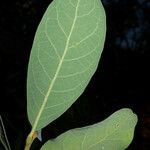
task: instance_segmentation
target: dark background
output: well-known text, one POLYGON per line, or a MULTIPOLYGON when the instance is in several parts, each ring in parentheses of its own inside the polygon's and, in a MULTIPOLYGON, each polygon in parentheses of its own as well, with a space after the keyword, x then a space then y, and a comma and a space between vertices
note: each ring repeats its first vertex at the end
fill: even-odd
MULTIPOLYGON (((103 53, 97 71, 83 94, 73 105, 73 106, 58 119, 48 126, 43 131, 43 138, 45 142, 49 138, 53 138, 67 130, 76 127, 80 127, 98 122, 109 116, 110 114, 119 109, 125 107, 131 108, 138 116, 139 120, 136 129, 134 139, 128 150, 150 150, 150 85, 149 81, 150 75, 149 71, 150 57, 149 45, 150 41, 150 21, 149 17, 150 13, 150 1, 142 0, 102 0, 107 14, 107 36, 103 53)), ((12 150, 23 150, 25 139, 30 130, 30 125, 27 119, 26 110, 26 87, 27 69, 29 57, 34 35, 37 27, 45 10, 51 1, 49 0, 11 0, 13 1, 3 0, 0 4, 0 114, 2 115, 12 150)))

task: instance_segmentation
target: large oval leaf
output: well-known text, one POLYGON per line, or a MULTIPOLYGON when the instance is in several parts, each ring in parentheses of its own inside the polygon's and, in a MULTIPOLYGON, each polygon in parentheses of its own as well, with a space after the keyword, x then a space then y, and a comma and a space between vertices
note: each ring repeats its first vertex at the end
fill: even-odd
POLYGON ((47 10, 40 24, 36 33, 32 49, 29 63, 27 85, 27 100, 28 116, 31 123, 33 127, 32 130, 38 130, 44 127, 51 122, 57 118, 69 108, 72 104, 82 93, 89 82, 96 69, 103 48, 105 36, 106 29, 105 14, 100 0, 54 0, 47 10))
POLYGON ((113 114, 108 118, 102 122, 95 124, 91 126, 71 130, 61 135, 57 138, 54 140, 50 140, 46 143, 45 143, 41 149, 42 150, 122 150, 126 149, 133 139, 134 129, 137 122, 137 118, 135 114, 134 115, 130 109, 123 109, 118 111, 113 114))

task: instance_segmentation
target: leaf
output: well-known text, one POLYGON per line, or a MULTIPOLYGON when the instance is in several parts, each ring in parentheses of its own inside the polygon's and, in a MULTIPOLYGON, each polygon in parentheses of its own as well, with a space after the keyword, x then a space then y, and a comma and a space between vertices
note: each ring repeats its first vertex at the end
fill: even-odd
POLYGON ((105 13, 102 5, 99 0, 54 0, 48 8, 45 13, 40 23, 36 33, 33 45, 31 52, 29 64, 28 68, 27 91, 27 103, 28 117, 30 122, 32 126, 32 132, 41 129, 57 118, 67 110, 82 93, 89 82, 97 67, 99 60, 103 47, 105 38, 106 26, 106 22, 105 13))
POLYGON ((137 122, 137 117, 135 114, 134 115, 130 109, 121 109, 113 114, 105 120, 99 123, 89 126, 81 128, 70 130, 53 140, 49 140, 48 142, 44 144, 41 150, 122 150, 126 149, 133 139, 134 129, 137 122))

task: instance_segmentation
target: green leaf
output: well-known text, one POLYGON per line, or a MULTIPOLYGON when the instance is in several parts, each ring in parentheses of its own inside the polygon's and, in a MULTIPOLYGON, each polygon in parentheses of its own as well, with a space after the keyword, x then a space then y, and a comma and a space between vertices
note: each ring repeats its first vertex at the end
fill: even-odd
POLYGON ((103 47, 105 38, 106 26, 106 22, 105 13, 102 5, 100 0, 54 0, 48 8, 45 13, 40 23, 36 33, 33 45, 31 52, 28 70, 27 89, 27 103, 28 117, 30 122, 32 126, 32 134, 35 130, 39 130, 44 127, 57 118, 67 110, 82 93, 89 82, 97 67, 99 60, 103 47))
POLYGON ((121 109, 113 114, 105 120, 102 122, 86 127, 70 130, 53 140, 49 140, 48 142, 44 144, 41 150, 122 150, 126 149, 133 139, 134 129, 137 122, 137 117, 135 114, 134 115, 130 109, 121 109))

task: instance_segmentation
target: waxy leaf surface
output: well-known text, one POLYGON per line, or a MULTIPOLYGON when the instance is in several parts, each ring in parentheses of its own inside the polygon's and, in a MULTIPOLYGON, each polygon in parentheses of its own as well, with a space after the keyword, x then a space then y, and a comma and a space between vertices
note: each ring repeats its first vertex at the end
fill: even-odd
POLYGON ((105 13, 102 5, 100 0, 54 0, 50 5, 46 11, 40 23, 36 33, 33 45, 31 52, 28 70, 27 89, 27 104, 28 114, 29 120, 32 126, 32 131, 39 130, 44 127, 57 118, 67 110, 82 93, 89 82, 97 67, 101 53, 103 48, 105 37, 106 28, 106 24, 105 13))
POLYGON ((59 136, 55 139, 54 140, 50 140, 46 143, 44 145, 41 149, 42 150, 124 150, 128 147, 131 142, 133 138, 134 133, 134 129, 137 122, 137 116, 129 109, 121 109, 113 114, 105 120, 102 122, 89 126, 81 128, 71 130, 59 136))

